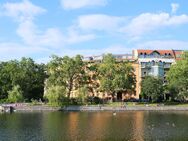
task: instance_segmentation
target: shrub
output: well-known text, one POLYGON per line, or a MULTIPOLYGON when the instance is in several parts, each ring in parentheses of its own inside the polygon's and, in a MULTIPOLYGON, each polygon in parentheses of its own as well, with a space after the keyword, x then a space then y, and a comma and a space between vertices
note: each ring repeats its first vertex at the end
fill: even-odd
POLYGON ((8 91, 8 101, 13 103, 16 102, 22 102, 23 100, 23 93, 19 85, 17 85, 13 87, 12 90, 8 91))
POLYGON ((44 98, 46 98, 50 104, 55 105, 53 104, 59 105, 60 103, 61 102, 62 102, 65 96, 65 90, 66 92, 65 87, 61 86, 52 86, 48 88, 44 94, 44 98))

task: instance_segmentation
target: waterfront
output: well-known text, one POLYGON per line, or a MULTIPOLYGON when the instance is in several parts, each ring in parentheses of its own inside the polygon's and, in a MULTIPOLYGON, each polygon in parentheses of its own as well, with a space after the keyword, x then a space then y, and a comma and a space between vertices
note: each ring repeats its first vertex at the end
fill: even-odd
POLYGON ((42 140, 46 141, 77 140, 88 140, 92 141, 99 140, 132 140, 136 141, 149 140, 173 140, 182 141, 188 139, 187 130, 188 132, 188 124, 187 120, 188 116, 188 112, 184 111, 169 112, 165 111, 161 112, 141 111, 136 111, 134 112, 129 111, 125 112, 117 112, 115 117, 112 112, 38 112, 22 113, 4 114, 0 114, 0 140, 13 141, 26 141, 33 140, 37 141, 42 140))

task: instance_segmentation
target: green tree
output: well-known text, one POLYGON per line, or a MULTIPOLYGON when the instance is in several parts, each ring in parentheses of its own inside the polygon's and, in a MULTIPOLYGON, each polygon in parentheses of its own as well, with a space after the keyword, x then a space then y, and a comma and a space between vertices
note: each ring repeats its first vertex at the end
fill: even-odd
POLYGON ((24 98, 29 100, 30 101, 32 99, 41 99, 43 98, 44 88, 44 82, 46 78, 45 69, 45 65, 43 64, 37 64, 30 58, 22 58, 19 64, 20 69, 19 78, 16 79, 15 83, 20 85, 24 93, 24 98))
POLYGON ((55 104, 59 105, 65 98, 66 91, 65 87, 61 86, 51 86, 47 89, 46 90, 44 94, 44 98, 46 98, 50 104, 54 105, 55 104))
POLYGON ((168 73, 167 72, 168 88, 170 89, 172 96, 173 99, 175 99, 183 101, 188 97, 188 66, 188 52, 184 52, 183 56, 182 54, 182 59, 176 62, 176 64, 172 65, 168 73))
POLYGON ((23 100, 23 92, 20 87, 21 86, 17 85, 13 87, 12 90, 8 91, 8 101, 11 102, 22 102, 23 100))
POLYGON ((8 95, 8 91, 11 90, 14 85, 17 85, 14 83, 13 82, 14 79, 13 76, 16 77, 18 77, 19 70, 18 69, 19 62, 15 60, 11 60, 13 61, 3 62, 1 62, 0 65, 0 87, 1 85, 0 90, 0 99, 7 99, 8 95))
POLYGON ((76 55, 78 56, 71 58, 67 56, 63 57, 63 58, 56 56, 52 56, 52 59, 48 65, 48 73, 49 77, 47 81, 47 87, 52 85, 56 85, 63 86, 66 88, 66 94, 69 99, 70 97, 70 95, 73 90, 83 86, 86 77, 85 76, 85 70, 84 72, 85 66, 83 60, 82 62, 82 58, 80 55, 76 55))
POLYGON ((84 104, 88 95, 88 87, 87 86, 83 86, 84 87, 80 87, 78 90, 78 100, 83 104, 84 104))
POLYGON ((157 78, 152 76, 147 76, 142 80, 141 85, 141 91, 142 95, 147 97, 147 98, 152 100, 152 102, 156 102, 159 98, 163 96, 163 82, 161 78, 157 78))
POLYGON ((106 55, 105 55, 99 67, 99 73, 100 87, 103 92, 106 92, 113 97, 117 92, 125 92, 129 91, 133 92, 134 91, 136 82, 133 68, 132 67, 128 62, 117 62, 115 58, 114 58, 112 54, 108 54, 106 55))
POLYGON ((23 92, 24 99, 26 99, 30 101, 32 99, 40 99, 43 97, 44 85, 44 81, 46 77, 45 70, 45 65, 43 64, 37 64, 30 58, 22 58, 21 61, 13 60, 5 62, 1 62, 0 65, 0 99, 6 99, 8 96, 8 91, 10 91, 14 85, 19 85, 21 89, 23 92))
POLYGON ((116 73, 115 71, 115 67, 116 61, 114 57, 113 58, 112 54, 108 54, 106 55, 105 55, 102 61, 102 62, 99 67, 99 73, 100 87, 103 92, 107 92, 110 95, 114 96, 115 88, 113 84, 113 81, 116 73))

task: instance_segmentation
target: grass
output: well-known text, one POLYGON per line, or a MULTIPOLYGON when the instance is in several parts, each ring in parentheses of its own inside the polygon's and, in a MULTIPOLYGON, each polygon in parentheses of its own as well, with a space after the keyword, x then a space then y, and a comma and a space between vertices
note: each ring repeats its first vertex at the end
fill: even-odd
POLYGON ((126 106, 132 107, 147 106, 147 105, 151 107, 164 106, 175 106, 182 107, 180 106, 184 107, 188 107, 188 103, 184 103, 170 102, 156 103, 141 102, 125 102, 127 103, 123 102, 124 103, 120 102, 110 102, 112 103, 104 104, 105 106, 114 107, 120 107, 125 105, 126 103, 126 106))

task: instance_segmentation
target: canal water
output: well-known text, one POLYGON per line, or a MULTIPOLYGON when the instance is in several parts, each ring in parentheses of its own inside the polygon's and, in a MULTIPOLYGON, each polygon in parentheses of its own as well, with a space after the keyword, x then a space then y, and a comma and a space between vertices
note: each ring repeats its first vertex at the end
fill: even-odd
POLYGON ((157 112, 137 111, 133 112, 127 111, 129 112, 117 112, 116 115, 111 112, 46 112, 22 113, 4 114, 0 114, 0 141, 101 141, 128 141, 126 140, 135 141, 188 141, 188 112, 157 112))

